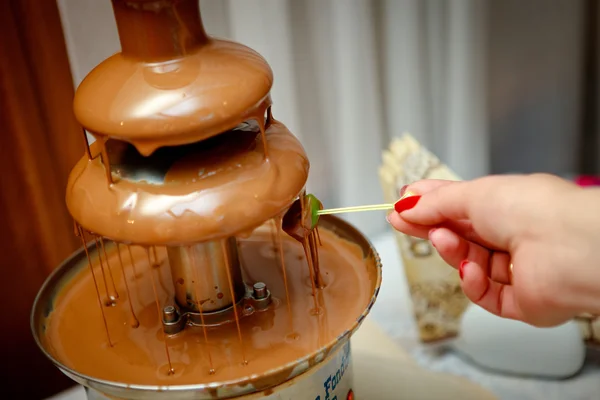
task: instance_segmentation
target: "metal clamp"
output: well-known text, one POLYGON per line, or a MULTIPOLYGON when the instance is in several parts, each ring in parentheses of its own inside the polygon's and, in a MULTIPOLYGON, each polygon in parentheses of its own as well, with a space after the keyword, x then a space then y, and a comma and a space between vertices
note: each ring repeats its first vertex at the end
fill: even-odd
POLYGON ((178 305, 174 303, 168 305, 163 308, 163 313, 162 320, 164 332, 169 335, 173 335, 182 331, 186 325, 199 327, 203 326, 212 327, 227 324, 235 321, 235 310, 237 308, 238 318, 247 317, 255 313, 267 310, 272 303, 271 293, 263 282, 256 282, 251 289, 247 287, 245 295, 236 305, 236 307, 231 306, 225 309, 213 312, 205 312, 203 313, 187 311, 183 313, 178 305))

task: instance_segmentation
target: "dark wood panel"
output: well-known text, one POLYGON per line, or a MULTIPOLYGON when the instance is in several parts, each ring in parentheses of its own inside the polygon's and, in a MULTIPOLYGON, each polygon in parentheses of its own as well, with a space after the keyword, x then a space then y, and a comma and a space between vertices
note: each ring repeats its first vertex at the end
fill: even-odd
POLYGON ((48 274, 77 247, 72 224, 64 203, 64 195, 69 169, 83 153, 81 134, 72 112, 73 85, 58 11, 55 1, 13 0, 0 2, 0 112, 0 219, 1 223, 0 236, 0 300, 6 309, 0 327, 0 354, 8 355, 3 371, 10 371, 0 375, 0 384, 4 393, 21 394, 12 398, 44 398, 70 385, 70 381, 48 362, 35 345, 29 327, 29 315, 35 294, 48 274))

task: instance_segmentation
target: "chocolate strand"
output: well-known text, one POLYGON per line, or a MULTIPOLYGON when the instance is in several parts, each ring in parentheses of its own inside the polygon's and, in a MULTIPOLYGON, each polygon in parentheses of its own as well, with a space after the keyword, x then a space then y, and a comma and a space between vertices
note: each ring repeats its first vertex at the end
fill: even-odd
POLYGON ((104 256, 106 261, 107 267, 107 268, 112 285, 115 294, 115 298, 118 299, 119 297, 118 291, 117 291, 115 283, 110 264, 108 256, 105 247, 104 241, 102 237, 100 237, 100 241, 104 256))
MULTIPOLYGON (((80 225, 78 227, 79 233, 86 256, 88 261, 88 265, 92 275, 95 289, 96 291, 98 302, 100 309, 105 329, 108 342, 111 348, 113 344, 111 340, 107 322, 101 297, 97 282, 93 268, 92 261, 85 241, 84 232, 80 225)), ((96 246, 97 248, 97 241, 96 246)))
POLYGON ((232 299, 235 319, 241 351, 242 354, 243 364, 247 365, 248 363, 243 342, 240 324, 238 311, 237 310, 237 301, 235 297, 235 293, 232 279, 230 269, 230 264, 225 243, 227 243, 224 241, 221 242, 221 247, 224 259, 226 264, 225 267, 226 272, 230 291, 232 299))
POLYGON ((130 292, 125 272, 124 265, 122 259, 119 243, 115 243, 117 248, 117 252, 120 265, 127 294, 130 311, 133 319, 132 327, 136 328, 139 327, 139 321, 136 316, 135 313, 132 302, 131 292, 130 292))
POLYGON ((110 306, 114 305, 115 297, 110 293, 107 282, 106 275, 104 269, 104 265, 102 260, 100 247, 98 241, 98 237, 95 235, 93 235, 94 239, 99 262, 105 289, 106 290, 107 300, 105 303, 106 306, 110 306))
POLYGON ((282 235, 282 217, 280 216, 273 220, 277 228, 277 245, 280 261, 282 272, 285 291, 286 295, 286 299, 289 316, 290 332, 293 332, 293 317, 290 298, 288 285, 287 278, 287 274, 285 262, 285 258, 283 250, 282 235))
POLYGON ((134 279, 137 279, 138 276, 136 271, 135 262, 132 254, 131 247, 128 243, 127 246, 126 244, 129 253, 130 259, 131 264, 134 275, 134 279))
MULTIPOLYGON (((149 274, 151 278, 152 286, 155 299, 155 302, 157 310, 157 315, 162 326, 162 314, 157 291, 154 277, 150 252, 147 248, 146 250, 147 256, 149 264, 149 274)), ((168 344, 167 342, 168 338, 166 334, 162 328, 161 330, 163 337, 166 355, 169 367, 168 375, 174 374, 174 370, 172 366, 168 344)))
POLYGON ((213 374, 216 372, 214 368, 211 354, 209 345, 208 338, 207 328, 204 321, 204 314, 202 308, 201 300, 200 300, 198 287, 199 283, 197 274, 195 254, 192 247, 190 247, 189 252, 192 257, 191 264, 193 279, 194 281, 192 282, 194 289, 194 293, 196 298, 198 310, 200 316, 205 344, 206 349, 209 362, 209 374, 213 374))

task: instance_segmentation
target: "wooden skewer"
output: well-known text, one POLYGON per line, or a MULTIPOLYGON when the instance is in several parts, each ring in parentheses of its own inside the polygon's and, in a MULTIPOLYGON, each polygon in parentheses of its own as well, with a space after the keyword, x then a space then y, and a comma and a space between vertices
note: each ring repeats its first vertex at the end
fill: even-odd
POLYGON ((344 213, 348 213, 366 211, 389 210, 394 209, 394 204, 378 204, 376 205, 356 206, 339 208, 319 210, 317 211, 317 215, 323 215, 344 213))

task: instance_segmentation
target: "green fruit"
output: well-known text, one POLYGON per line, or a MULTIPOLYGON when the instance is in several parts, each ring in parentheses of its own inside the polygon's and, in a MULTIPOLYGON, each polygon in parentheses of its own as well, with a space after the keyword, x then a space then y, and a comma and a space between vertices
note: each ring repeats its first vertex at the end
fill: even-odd
POLYGON ((318 211, 323 209, 322 203, 312 194, 307 194, 305 198, 305 203, 308 208, 308 214, 310 217, 310 230, 314 229, 317 226, 319 219, 318 211))

